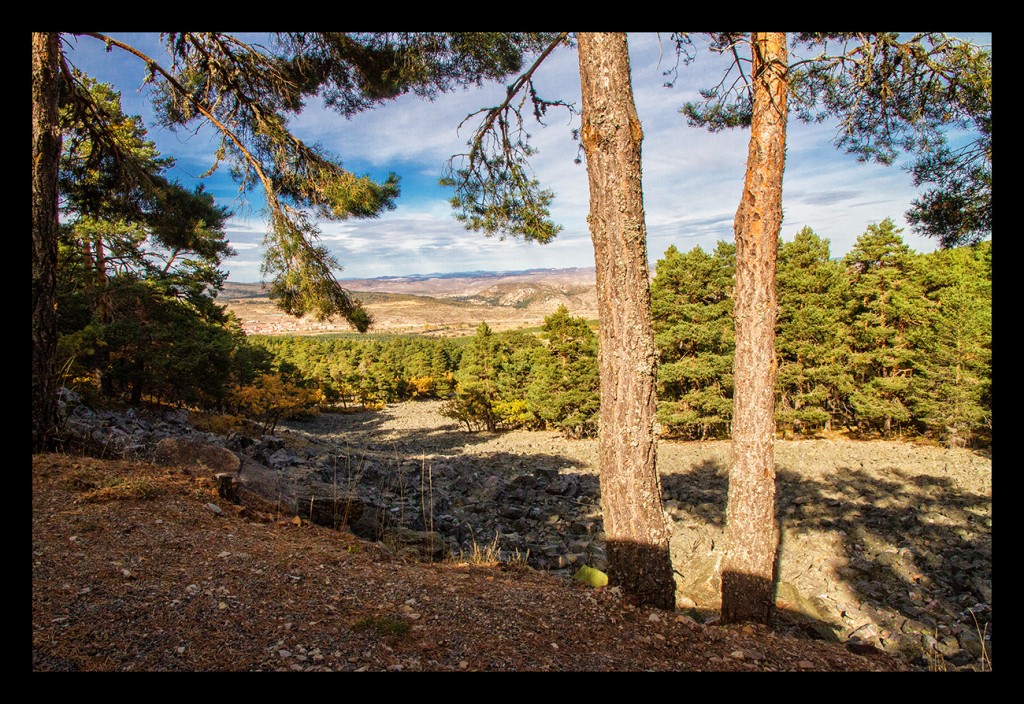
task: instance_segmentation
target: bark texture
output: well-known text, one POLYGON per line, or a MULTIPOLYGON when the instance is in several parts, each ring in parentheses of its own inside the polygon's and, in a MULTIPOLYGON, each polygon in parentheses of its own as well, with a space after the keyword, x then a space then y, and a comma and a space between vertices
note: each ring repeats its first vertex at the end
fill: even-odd
POLYGON ((581 137, 586 156, 590 194, 589 223, 595 254, 600 330, 599 364, 601 405, 599 434, 600 482, 604 527, 607 539, 610 579, 642 603, 668 609, 675 608, 675 589, 656 458, 654 425, 656 406, 656 364, 641 178, 641 146, 643 134, 633 99, 627 41, 624 33, 579 33, 578 38, 582 97, 581 137))
POLYGON ((60 39, 57 33, 32 33, 32 334, 32 452, 43 451, 50 446, 57 423, 55 358, 56 354, 56 278, 58 233, 59 229, 57 187, 61 143, 58 118, 60 39))
POLYGON ((744 189, 734 224, 736 245, 734 407, 732 427, 732 461, 729 477, 725 557, 722 576, 722 621, 728 623, 751 621, 768 624, 774 609, 774 569, 778 540, 775 519, 774 411, 776 292, 776 259, 782 219, 782 184, 785 161, 787 106, 786 66, 787 60, 785 33, 752 33, 753 114, 744 189))

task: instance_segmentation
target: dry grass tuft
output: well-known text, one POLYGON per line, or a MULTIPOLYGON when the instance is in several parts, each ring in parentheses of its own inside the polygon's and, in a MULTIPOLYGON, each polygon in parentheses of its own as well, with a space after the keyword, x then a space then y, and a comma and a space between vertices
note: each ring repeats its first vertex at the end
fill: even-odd
POLYGON ((472 565, 489 567, 504 566, 515 568, 524 568, 528 565, 529 551, 522 552, 517 549, 514 553, 508 554, 503 559, 496 534, 494 540, 489 544, 481 546, 474 538, 471 548, 467 551, 460 551, 456 554, 452 554, 449 561, 455 563, 467 563, 472 565))

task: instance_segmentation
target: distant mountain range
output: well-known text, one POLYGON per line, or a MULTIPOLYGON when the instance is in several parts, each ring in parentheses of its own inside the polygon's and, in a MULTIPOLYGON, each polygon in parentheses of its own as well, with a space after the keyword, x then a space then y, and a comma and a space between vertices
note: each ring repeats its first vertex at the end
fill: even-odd
MULTIPOLYGON (((549 280, 565 282, 577 282, 582 285, 593 285, 595 278, 595 268, 573 267, 569 268, 538 268, 521 270, 501 271, 480 270, 460 272, 413 274, 357 279, 340 279, 339 283, 348 290, 402 293, 413 293, 412 289, 421 289, 423 283, 435 295, 462 295, 466 286, 475 288, 486 283, 493 283, 497 280, 519 280, 528 281, 549 280), (457 288, 459 293, 440 293, 435 289, 457 288)), ((263 283, 227 282, 220 299, 228 299, 265 296, 268 288, 263 283)))
POLYGON ((414 281, 421 281, 433 279, 514 277, 525 276, 573 274, 580 272, 593 276, 595 271, 594 267, 586 268, 573 267, 575 268, 538 268, 521 270, 501 271, 491 271, 481 270, 460 272, 416 274, 393 276, 384 276, 367 279, 353 279, 347 280, 354 282, 361 281, 378 282, 395 281, 399 282, 414 281))

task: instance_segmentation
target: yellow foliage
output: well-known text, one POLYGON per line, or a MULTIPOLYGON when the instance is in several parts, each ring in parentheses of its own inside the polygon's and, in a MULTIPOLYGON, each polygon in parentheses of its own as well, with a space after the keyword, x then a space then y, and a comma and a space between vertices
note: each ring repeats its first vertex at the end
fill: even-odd
POLYGON ((278 420, 305 414, 315 414, 326 400, 321 389, 305 389, 286 381, 276 374, 264 374, 252 384, 233 388, 229 398, 240 414, 262 421, 266 429, 272 431, 278 420))
POLYGON ((190 414, 190 421, 195 429, 205 432, 211 432, 223 435, 227 435, 233 432, 241 431, 244 427, 245 419, 236 415, 197 411, 190 414))
POLYGON ((517 399, 508 401, 497 401, 493 403, 493 410, 496 417, 508 428, 517 428, 529 424, 534 418, 525 400, 517 399))
POLYGON ((412 388, 412 398, 423 397, 432 397, 436 396, 436 380, 430 376, 411 377, 408 382, 412 388))

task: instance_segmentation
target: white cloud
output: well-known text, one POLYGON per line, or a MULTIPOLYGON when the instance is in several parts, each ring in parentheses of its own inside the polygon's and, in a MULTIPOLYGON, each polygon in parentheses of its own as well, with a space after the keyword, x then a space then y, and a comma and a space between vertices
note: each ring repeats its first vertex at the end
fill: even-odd
POLYGON ((236 250, 241 251, 261 249, 261 244, 254 242, 244 242, 232 239, 229 239, 230 245, 236 250))
MULTIPOLYGON (((376 219, 322 223, 323 241, 345 267, 345 276, 373 276, 483 269, 495 270, 555 266, 593 266, 593 259, 587 224, 589 192, 585 166, 573 163, 580 151, 569 132, 580 123, 563 110, 552 108, 542 128, 526 110, 527 129, 538 152, 530 162, 543 186, 555 191, 552 216, 566 228, 549 246, 491 238, 467 231, 452 216, 445 192, 426 189, 452 154, 461 152, 479 118, 472 119, 459 131, 459 124, 471 112, 498 104, 505 96, 505 85, 494 84, 452 92, 430 102, 409 95, 348 120, 314 104, 291 123, 303 139, 320 143, 356 172, 394 170, 405 177, 397 209, 376 219)), ((686 101, 698 99, 697 88, 714 86, 722 77, 722 60, 701 48, 691 66, 680 66, 675 88, 664 88, 664 71, 676 61, 667 35, 644 33, 630 35, 633 88, 644 132, 644 184, 650 257, 657 260, 668 246, 712 248, 718 239, 732 240, 732 220, 741 194, 749 131, 733 130, 715 134, 687 126, 679 110, 686 101)), ((807 224, 832 241, 833 255, 844 254, 867 225, 892 216, 899 225, 915 194, 909 174, 899 168, 860 163, 832 147, 833 126, 804 124, 790 118, 784 194, 784 239, 807 224)), ((146 96, 136 93, 144 71, 136 58, 103 52, 99 41, 81 40, 74 61, 103 80, 117 80, 128 112, 140 112, 152 124, 146 96)), ((540 96, 579 104, 578 58, 574 49, 560 48, 540 67, 535 78, 540 96)), ((213 131, 207 128, 195 136, 151 130, 163 153, 177 156, 183 180, 209 167, 213 131)), ((259 213, 262 197, 254 192, 251 207, 230 220, 228 237, 234 247, 247 255, 258 252, 266 227, 259 213)), ((234 280, 256 280, 259 262, 236 257, 226 263, 234 280)), ((233 204, 236 187, 223 177, 210 186, 219 202, 233 204)), ((903 238, 919 252, 934 249, 934 242, 912 235, 907 227, 903 238)), ((155 50, 154 35, 132 35, 130 39, 155 50)))

